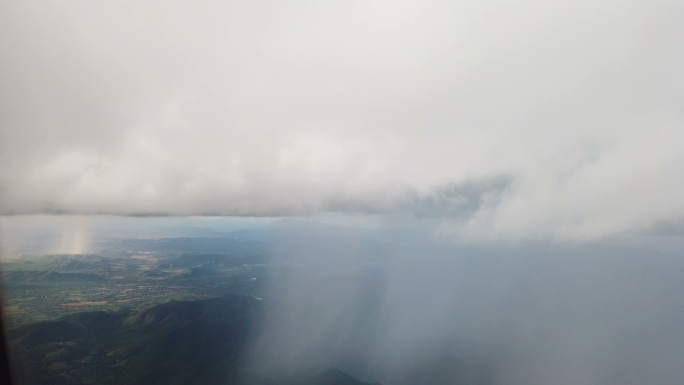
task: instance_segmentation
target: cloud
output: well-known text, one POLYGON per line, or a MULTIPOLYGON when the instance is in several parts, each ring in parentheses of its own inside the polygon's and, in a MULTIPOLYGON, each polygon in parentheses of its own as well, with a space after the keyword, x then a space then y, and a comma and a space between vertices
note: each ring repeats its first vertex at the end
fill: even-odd
POLYGON ((682 220, 684 207, 678 193, 684 190, 683 119, 684 51, 678 31, 684 15, 676 1, 566 1, 550 5, 540 1, 450 2, 416 0, 399 3, 379 0, 319 4, 315 2, 203 2, 171 1, 91 3, 74 1, 3 4, 0 19, 0 48, 4 54, 0 77, 0 209, 3 214, 52 213, 283 216, 328 212, 393 213, 439 216, 442 196, 449 188, 503 178, 509 182, 493 199, 467 195, 467 210, 445 209, 441 216, 445 233, 470 239, 515 239, 535 237, 583 239, 647 229, 660 222, 682 220))

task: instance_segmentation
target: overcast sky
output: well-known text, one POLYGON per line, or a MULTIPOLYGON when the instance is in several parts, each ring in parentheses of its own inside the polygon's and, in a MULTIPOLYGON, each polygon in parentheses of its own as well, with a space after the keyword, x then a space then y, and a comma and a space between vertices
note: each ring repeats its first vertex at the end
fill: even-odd
POLYGON ((0 212, 4 214, 63 213, 276 216, 297 216, 328 212, 382 214, 437 219, 445 233, 469 239, 588 239, 678 225, 684 220, 684 41, 681 37, 684 8, 679 0, 445 1, 176 1, 26 1, 5 1, 0 3, 0 212))

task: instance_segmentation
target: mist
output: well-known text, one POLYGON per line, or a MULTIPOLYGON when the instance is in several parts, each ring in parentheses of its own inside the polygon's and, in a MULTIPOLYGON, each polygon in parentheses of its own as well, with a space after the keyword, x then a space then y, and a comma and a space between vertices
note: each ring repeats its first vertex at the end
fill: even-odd
POLYGON ((366 235, 337 234, 342 242, 321 241, 320 230, 300 230, 298 241, 288 234, 288 241, 274 246, 282 253, 296 255, 291 263, 273 274, 270 301, 273 307, 264 320, 263 331, 252 353, 254 369, 278 377, 331 368, 340 369, 365 381, 386 384, 619 384, 678 383, 684 380, 684 371, 678 363, 684 352, 684 304, 680 295, 684 289, 684 266, 681 255, 618 245, 614 242, 583 244, 541 244, 473 246, 447 244, 431 241, 418 245, 395 239, 371 243, 366 235))

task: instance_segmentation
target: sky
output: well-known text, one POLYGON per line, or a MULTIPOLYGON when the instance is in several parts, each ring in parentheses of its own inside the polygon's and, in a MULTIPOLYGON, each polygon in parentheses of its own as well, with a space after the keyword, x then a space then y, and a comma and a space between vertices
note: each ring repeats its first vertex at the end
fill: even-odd
POLYGON ((433 221, 444 236, 469 240, 591 240, 623 234, 684 233, 684 50, 684 6, 677 0, 447 1, 178 1, 44 1, 1 2, 0 14, 0 213, 4 215, 61 214, 286 217, 335 214, 380 216, 403 221, 433 221))

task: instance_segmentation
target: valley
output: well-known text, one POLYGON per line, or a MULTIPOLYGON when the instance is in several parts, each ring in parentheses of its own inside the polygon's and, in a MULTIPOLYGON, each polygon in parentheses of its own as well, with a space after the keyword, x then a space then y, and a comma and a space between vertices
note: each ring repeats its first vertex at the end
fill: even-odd
MULTIPOLYGON (((174 300, 196 300, 232 294, 259 295, 259 286, 265 270, 265 257, 256 254, 218 253, 213 254, 148 251, 119 251, 108 249, 99 254, 83 255, 50 255, 26 256, 3 263, 3 280, 4 308, 9 324, 16 327, 29 323, 56 318, 72 312, 135 310, 174 300)), ((147 247, 138 240, 134 242, 145 250, 154 247, 147 247)), ((154 244, 157 240, 150 240, 148 244, 154 244)))

